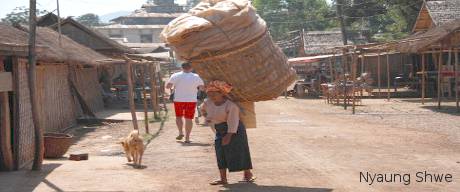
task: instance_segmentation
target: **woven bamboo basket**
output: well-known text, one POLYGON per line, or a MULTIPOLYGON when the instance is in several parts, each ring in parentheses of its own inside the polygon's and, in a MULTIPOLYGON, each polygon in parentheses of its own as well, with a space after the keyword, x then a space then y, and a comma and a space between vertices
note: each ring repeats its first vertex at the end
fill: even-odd
POLYGON ((65 154, 72 144, 72 142, 73 136, 67 134, 57 133, 45 133, 44 136, 44 149, 45 147, 44 154, 45 158, 59 158, 63 156, 65 154))
POLYGON ((229 50, 205 53, 190 60, 194 68, 200 76, 206 81, 221 80, 232 84, 234 88, 230 95, 232 100, 240 102, 254 102, 271 100, 281 95, 289 85, 295 81, 296 77, 295 71, 287 64, 287 58, 280 48, 275 44, 271 38, 270 34, 267 32, 261 36, 254 39, 246 45, 229 50))

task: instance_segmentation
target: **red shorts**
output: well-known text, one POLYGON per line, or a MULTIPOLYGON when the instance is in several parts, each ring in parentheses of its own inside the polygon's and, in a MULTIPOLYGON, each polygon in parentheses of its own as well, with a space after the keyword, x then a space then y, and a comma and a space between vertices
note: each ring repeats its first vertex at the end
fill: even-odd
POLYGON ((196 106, 197 103, 195 102, 174 102, 174 105, 176 117, 184 117, 187 119, 194 119, 196 106))

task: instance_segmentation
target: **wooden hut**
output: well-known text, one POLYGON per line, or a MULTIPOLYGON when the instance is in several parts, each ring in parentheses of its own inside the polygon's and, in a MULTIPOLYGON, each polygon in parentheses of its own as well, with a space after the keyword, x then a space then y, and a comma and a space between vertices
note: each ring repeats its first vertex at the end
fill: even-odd
POLYGON ((447 92, 448 96, 455 96, 458 104, 458 91, 459 89, 458 70, 460 43, 460 19, 452 20, 438 26, 429 29, 425 31, 420 31, 404 39, 373 47, 370 49, 377 50, 385 50, 403 53, 412 55, 412 62, 414 70, 421 80, 421 87, 422 103, 424 103, 424 99, 429 88, 433 89, 438 100, 438 106, 441 107, 441 100, 447 92), (432 86, 427 87, 430 82, 432 86))
MULTIPOLYGON (((37 45, 39 49, 37 56, 37 93, 41 126, 47 132, 61 132, 74 125, 78 117, 90 113, 103 109, 102 97, 95 66, 101 61, 109 62, 108 58, 63 36, 59 42, 59 34, 50 29, 38 27, 37 32, 37 45)), ((27 29, 18 29, 5 24, 0 24, 0 79, 0 85, 9 85, 0 87, 0 140, 1 144, 0 153, 0 168, 7 170, 23 168, 29 166, 33 159, 34 137, 28 80, 27 65, 27 44, 28 36, 27 29)))
POLYGON ((439 26, 448 22, 456 19, 460 19, 460 0, 425 0, 420 11, 415 24, 413 28, 413 33, 424 31, 439 26))
MULTIPOLYGON (((133 54, 137 52, 107 37, 99 32, 88 27, 76 21, 73 18, 69 17, 62 20, 60 25, 61 29, 61 33, 73 40, 100 53, 109 57, 116 58, 121 58, 121 55, 128 53, 133 54)), ((37 21, 38 26, 49 27, 57 31, 58 29, 58 25, 57 16, 52 13, 50 13, 41 17, 38 22, 37 21)))

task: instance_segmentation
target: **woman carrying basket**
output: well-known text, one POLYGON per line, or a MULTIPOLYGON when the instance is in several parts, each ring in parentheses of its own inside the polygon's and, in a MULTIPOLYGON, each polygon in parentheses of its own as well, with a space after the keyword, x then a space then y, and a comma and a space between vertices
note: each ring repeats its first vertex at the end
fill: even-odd
POLYGON ((218 167, 220 172, 220 179, 210 183, 212 185, 222 185, 227 184, 227 169, 231 172, 245 171, 243 181, 248 182, 254 182, 255 178, 251 172, 252 166, 246 131, 245 127, 240 120, 239 115, 240 109, 236 104, 229 100, 227 96, 232 89, 232 86, 222 81, 211 81, 206 88, 206 92, 208 96, 208 100, 204 104, 202 110, 206 118, 207 122, 213 124, 216 130, 215 145, 215 149, 218 167))

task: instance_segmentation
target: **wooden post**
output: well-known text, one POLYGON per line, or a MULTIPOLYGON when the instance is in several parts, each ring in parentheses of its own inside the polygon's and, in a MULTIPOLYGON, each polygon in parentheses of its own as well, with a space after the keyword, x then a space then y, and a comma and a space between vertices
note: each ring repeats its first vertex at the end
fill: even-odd
MULTIPOLYGON (((450 70, 452 65, 451 66, 452 62, 452 49, 449 49, 448 56, 448 61, 446 67, 447 71, 449 71, 450 70)), ((451 79, 449 78, 448 77, 447 82, 448 86, 445 87, 447 87, 448 97, 451 98, 452 98, 451 84, 451 79)))
POLYGON ((58 21, 57 25, 59 36, 58 40, 59 42, 59 46, 63 47, 62 46, 62 35, 61 24, 60 9, 59 0, 56 0, 57 10, 56 8, 57 14, 57 23, 58 21))
POLYGON ((143 97, 143 102, 144 114, 144 118, 145 130, 148 135, 149 133, 149 124, 148 111, 147 96, 147 92, 145 86, 145 75, 146 69, 145 71, 146 66, 142 64, 140 72, 141 74, 141 82, 143 97))
POLYGON ((455 92, 456 104, 457 112, 460 112, 460 108, 459 95, 459 80, 458 76, 459 70, 458 71, 459 63, 459 59, 458 57, 459 51, 457 48, 454 53, 455 55, 455 68, 454 72, 455 76, 455 92))
POLYGON ((3 163, 5 171, 9 171, 13 170, 14 166, 12 153, 11 138, 10 112, 8 96, 8 92, 0 92, 0 151, 2 155, 2 159, 0 159, 3 163))
POLYGON ((378 63, 377 68, 378 84, 378 96, 380 99, 381 95, 381 53, 379 49, 378 56, 378 63))
POLYGON ((422 96, 422 100, 421 101, 423 106, 425 103, 426 86, 426 76, 425 72, 426 73, 425 69, 426 61, 425 55, 426 54, 422 53, 422 61, 421 59, 422 65, 422 94, 421 92, 422 96))
POLYGON ((138 130, 138 125, 135 106, 133 95, 133 79, 132 75, 133 71, 132 61, 127 60, 127 73, 128 91, 128 96, 130 109, 132 117, 133 127, 136 130, 138 130))
POLYGON ((0 92, 0 148, 1 146, 0 152, 2 152, 2 157, 1 161, 3 162, 4 168, 7 172, 13 170, 14 166, 12 153, 11 138, 10 114, 10 111, 8 97, 8 93, 6 92, 0 92))
POLYGON ((362 53, 361 66, 361 76, 364 72, 365 74, 365 53, 362 53))
POLYGON ((36 0, 30 0, 29 19, 29 45, 28 49, 29 53, 28 61, 29 67, 29 75, 28 79, 29 85, 31 106, 32 112, 32 116, 34 127, 34 137, 35 143, 34 157, 32 169, 35 170, 41 170, 43 162, 44 151, 43 138, 43 134, 42 130, 40 126, 36 89, 36 24, 37 20, 36 13, 36 0))
POLYGON ((390 91, 391 93, 390 84, 390 71, 389 56, 389 51, 387 51, 387 60, 386 64, 387 70, 387 100, 390 101, 391 94, 390 91))
POLYGON ((356 82, 356 77, 358 61, 358 55, 356 53, 356 49, 352 57, 352 114, 355 114, 356 102, 355 90, 356 82))
POLYGON ((161 73, 160 73, 157 78, 158 78, 161 85, 161 98, 162 102, 165 112, 168 112, 167 103, 166 105, 165 90, 165 84, 162 79, 161 77, 162 77, 161 73))
MULTIPOLYGON (((1 92, 0 90, 0 151, 2 155, 2 159, 0 159, 3 163, 5 171, 9 171, 13 170, 14 166, 12 153, 11 138, 10 110, 9 105, 8 92, 1 92)), ((0 73, 4 71, 3 64, 3 59, 0 55, 0 73)))
POLYGON ((347 57, 346 55, 347 51, 345 48, 341 51, 343 52, 342 58, 343 64, 343 75, 344 97, 344 102, 343 100, 344 105, 344 109, 347 110, 347 99, 348 101, 347 92, 347 79, 346 75, 347 67, 347 57))
POLYGON ((159 107, 158 102, 158 91, 156 75, 156 66, 152 65, 149 66, 150 72, 150 78, 151 90, 150 94, 152 110, 153 110, 155 118, 158 118, 159 107))
POLYGON ((437 85, 438 85, 437 94, 438 105, 438 109, 441 109, 441 99, 442 95, 441 90, 441 79, 443 62, 443 46, 441 46, 441 50, 439 54, 438 68, 438 72, 437 85))
POLYGON ((329 62, 330 74, 331 84, 334 80, 333 71, 333 65, 332 61, 335 55, 334 53, 332 57, 333 58, 329 58, 329 62))

